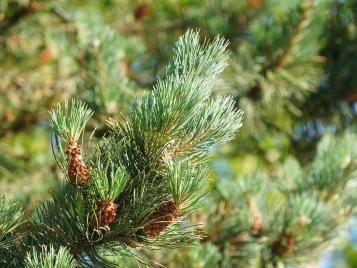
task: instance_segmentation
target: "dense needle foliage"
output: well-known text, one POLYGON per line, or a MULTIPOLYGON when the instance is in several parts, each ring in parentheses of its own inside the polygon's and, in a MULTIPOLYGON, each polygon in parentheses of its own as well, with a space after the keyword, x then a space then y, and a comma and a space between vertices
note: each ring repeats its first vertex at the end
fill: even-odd
MULTIPOLYGON (((198 237, 185 221, 187 215, 200 206, 208 190, 207 171, 205 160, 209 157, 212 146, 229 141, 241 126, 242 112, 235 109, 233 100, 229 97, 209 98, 216 79, 226 65, 227 56, 225 52, 226 42, 218 37, 211 43, 200 44, 198 32, 188 31, 178 42, 174 51, 175 56, 167 68, 164 76, 158 82, 151 93, 137 99, 131 107, 127 118, 123 117, 119 120, 112 119, 107 122, 110 132, 85 152, 81 138, 87 123, 93 113, 84 103, 74 100, 62 105, 58 104, 50 113, 50 124, 54 131, 52 146, 56 160, 64 174, 67 182, 53 193, 53 200, 42 204, 29 221, 29 228, 24 238, 19 238, 23 246, 14 243, 13 247, 20 251, 16 259, 10 260, 15 266, 24 263, 22 252, 29 252, 28 247, 33 246, 33 253, 28 253, 25 264, 29 267, 36 264, 46 267, 51 263, 60 262, 57 267, 63 267, 71 262, 67 251, 85 267, 100 263, 106 266, 113 265, 105 259, 107 255, 135 255, 133 248, 172 248, 191 243, 198 237), (59 250, 58 259, 54 259, 54 250, 59 250), (48 254, 43 250, 43 246, 50 246, 48 254)), ((11 236, 19 222, 13 216, 13 224, 5 225, 4 234, 11 236)), ((4 200, 4 209, 6 214, 19 213, 4 200)), ((9 263, 10 253, 6 250, 3 254, 3 263, 9 263)), ((3 237, 3 243, 7 243, 7 237, 3 237)))
POLYGON ((353 235, 344 234, 355 215, 356 167, 356 75, 357 37, 355 0, 154 0, 74 0, 1 0, 0 8, 0 197, 0 222, 0 266, 29 267, 113 266, 136 267, 141 263, 154 266, 183 267, 253 267, 319 266, 316 262, 330 250, 345 248, 350 266, 354 267, 354 246, 345 244, 353 235), (242 123, 238 138, 226 144, 242 123), (200 37, 192 31, 188 28, 199 29, 200 37), (186 32, 174 48, 171 45, 186 32), (50 134, 52 151, 48 146, 50 134))

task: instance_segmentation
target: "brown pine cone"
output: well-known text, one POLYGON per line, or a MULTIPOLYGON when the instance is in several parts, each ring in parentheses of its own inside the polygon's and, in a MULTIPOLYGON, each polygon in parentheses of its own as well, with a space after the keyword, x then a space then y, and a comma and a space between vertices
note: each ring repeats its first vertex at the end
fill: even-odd
POLYGON ((138 5, 134 12, 134 16, 135 20, 139 21, 140 20, 144 18, 148 15, 150 11, 150 4, 145 2, 139 5, 138 5))
POLYGON ((69 158, 68 175, 69 178, 72 183, 82 185, 87 183, 91 176, 91 172, 90 168, 86 166, 82 159, 81 153, 81 149, 79 144, 75 142, 70 142, 69 144, 66 152, 69 158))
POLYGON ((144 231, 146 235, 151 237, 155 237, 161 234, 173 221, 179 217, 179 212, 175 205, 172 201, 168 201, 163 203, 148 217, 149 224, 144 227, 144 231))
POLYGON ((114 201, 106 200, 99 200, 101 201, 97 201, 97 217, 99 225, 99 227, 108 227, 115 221, 118 205, 113 202, 114 201))
POLYGON ((285 235, 275 239, 272 243, 272 252, 277 255, 279 256, 283 256, 289 254, 293 248, 295 244, 295 241, 293 237, 290 236, 292 235, 285 235))

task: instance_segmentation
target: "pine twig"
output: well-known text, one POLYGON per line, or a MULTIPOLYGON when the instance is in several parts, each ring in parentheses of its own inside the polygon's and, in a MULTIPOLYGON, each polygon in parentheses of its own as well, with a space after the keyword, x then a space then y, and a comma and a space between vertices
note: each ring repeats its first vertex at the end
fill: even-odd
POLYGON ((310 22, 311 16, 313 12, 313 8, 314 0, 304 0, 301 5, 303 10, 302 14, 298 23, 296 27, 296 31, 283 50, 283 53, 271 64, 270 68, 274 68, 279 67, 284 68, 291 61, 292 57, 292 52, 295 46, 302 40, 305 30, 309 24, 310 22))

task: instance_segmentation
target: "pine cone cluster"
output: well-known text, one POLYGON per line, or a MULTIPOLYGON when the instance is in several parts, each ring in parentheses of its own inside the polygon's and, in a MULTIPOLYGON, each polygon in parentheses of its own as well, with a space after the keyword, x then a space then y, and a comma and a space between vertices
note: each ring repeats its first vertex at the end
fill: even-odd
POLYGON ((161 234, 173 221, 179 217, 179 212, 175 204, 171 201, 169 201, 162 203, 153 213, 152 212, 148 218, 148 220, 149 224, 144 227, 144 231, 146 235, 151 237, 155 237, 161 234))
POLYGON ((70 142, 67 149, 67 154, 69 159, 68 176, 71 182, 75 184, 79 184, 82 185, 87 183, 90 178, 91 174, 91 171, 82 160, 81 149, 80 145, 76 142, 70 142))
POLYGON ((118 206, 118 205, 113 202, 114 201, 106 200, 99 200, 101 201, 97 201, 97 216, 98 222, 100 227, 109 227, 115 220, 117 213, 116 214, 118 206))

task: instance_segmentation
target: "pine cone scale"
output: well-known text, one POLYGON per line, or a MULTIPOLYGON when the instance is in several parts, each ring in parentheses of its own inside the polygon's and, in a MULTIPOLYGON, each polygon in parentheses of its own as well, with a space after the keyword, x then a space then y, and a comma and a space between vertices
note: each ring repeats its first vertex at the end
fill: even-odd
POLYGON ((109 227, 115 221, 117 213, 117 210, 119 206, 112 201, 104 200, 99 200, 101 201, 97 201, 97 216, 98 222, 100 227, 109 227))
POLYGON ((69 144, 66 152, 68 156, 69 160, 68 173, 67 173, 69 178, 72 183, 77 184, 84 184, 88 182, 89 180, 91 175, 91 171, 89 167, 88 168, 82 159, 81 150, 81 149, 80 145, 76 142, 70 142, 69 144))

